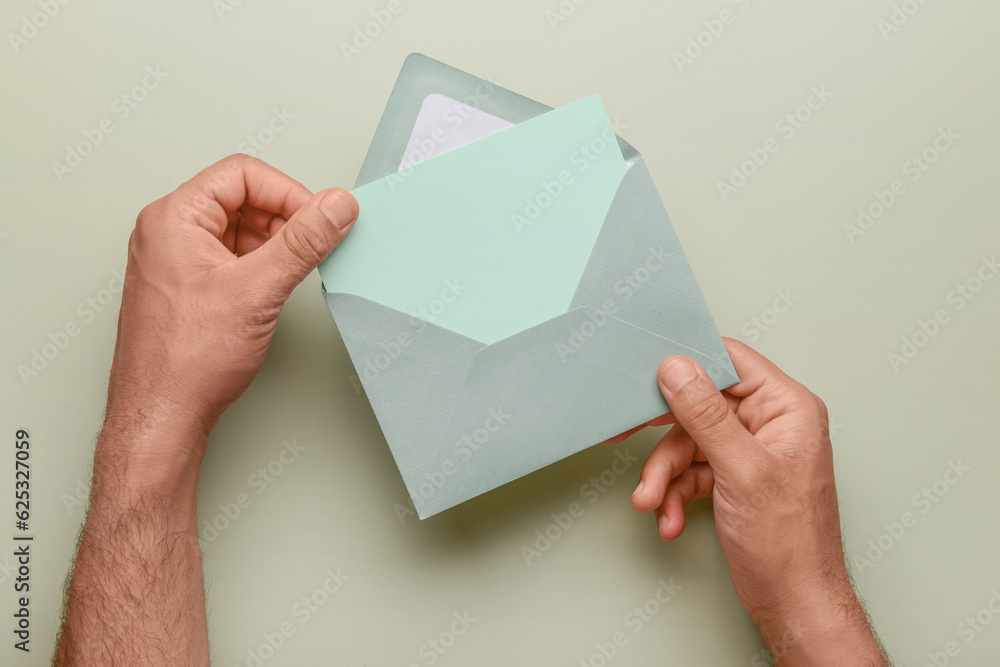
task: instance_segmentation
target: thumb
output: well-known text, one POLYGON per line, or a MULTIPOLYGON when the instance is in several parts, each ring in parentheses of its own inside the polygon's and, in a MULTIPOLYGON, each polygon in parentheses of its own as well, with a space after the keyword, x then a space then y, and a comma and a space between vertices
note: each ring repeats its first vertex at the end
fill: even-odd
POLYGON ((337 246, 344 238, 358 217, 359 207, 353 195, 342 189, 334 188, 318 192, 295 212, 281 228, 257 252, 249 254, 260 262, 259 272, 271 286, 287 297, 337 246))
POLYGON ((723 477, 746 469, 746 463, 759 457, 762 445, 744 427, 725 399, 701 366, 691 359, 683 356, 672 356, 662 363, 658 371, 658 383, 661 391, 679 424, 685 429, 702 451, 714 469, 723 477))

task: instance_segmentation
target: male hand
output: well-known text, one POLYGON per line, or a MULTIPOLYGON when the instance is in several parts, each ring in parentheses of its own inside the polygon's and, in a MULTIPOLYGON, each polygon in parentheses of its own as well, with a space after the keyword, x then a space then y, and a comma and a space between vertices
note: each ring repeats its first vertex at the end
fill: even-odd
POLYGON ((304 186, 257 159, 238 154, 209 167, 170 194, 142 209, 131 238, 104 424, 96 445, 90 501, 67 595, 65 615, 54 662, 57 666, 104 664, 155 665, 210 665, 201 550, 197 522, 197 489, 200 466, 209 434, 223 411, 246 389, 263 363, 279 312, 294 288, 340 243, 358 217, 358 204, 349 193, 335 188, 312 195, 304 186))
POLYGON ((259 160, 245 155, 233 155, 209 167, 171 193, 142 209, 131 237, 118 335, 109 388, 109 419, 121 411, 160 421, 181 417, 208 433, 227 406, 243 393, 263 363, 279 312, 294 288, 341 242, 358 216, 358 205, 351 194, 336 188, 313 194, 298 182, 259 160))
POLYGON ((730 568, 736 594, 763 633, 779 664, 827 664, 816 661, 839 657, 868 661, 843 664, 886 664, 855 593, 845 564, 826 407, 819 398, 749 347, 732 339, 723 339, 741 381, 720 393, 704 370, 693 360, 678 355, 665 360, 658 370, 658 383, 672 413, 650 423, 677 423, 650 453, 631 501, 636 512, 655 511, 660 536, 667 541, 678 538, 685 528, 684 508, 693 498, 713 498, 717 533, 730 568))

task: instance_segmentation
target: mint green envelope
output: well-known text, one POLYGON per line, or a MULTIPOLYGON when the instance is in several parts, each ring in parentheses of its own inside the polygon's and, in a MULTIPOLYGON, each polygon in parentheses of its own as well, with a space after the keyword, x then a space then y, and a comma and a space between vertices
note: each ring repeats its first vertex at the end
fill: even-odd
POLYGON ((739 381, 640 154, 614 134, 596 95, 555 110, 415 53, 403 65, 354 189, 362 213, 352 232, 320 268, 326 299, 415 507, 422 519, 576 453, 669 410, 656 385, 656 368, 665 357, 681 353, 700 361, 720 389, 739 381))

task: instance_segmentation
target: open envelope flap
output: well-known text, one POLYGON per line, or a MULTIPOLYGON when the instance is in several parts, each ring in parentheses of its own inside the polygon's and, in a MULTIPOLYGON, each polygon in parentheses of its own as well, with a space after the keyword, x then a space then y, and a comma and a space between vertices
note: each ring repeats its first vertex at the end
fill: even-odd
POLYGON ((657 387, 656 370, 665 357, 684 353, 707 367, 712 359, 679 343, 588 307, 582 306, 479 351, 433 460, 426 472, 431 480, 438 471, 453 470, 431 497, 421 497, 420 516, 430 515, 562 459, 666 412, 668 408, 657 387))
POLYGON ((494 84, 418 53, 411 53, 404 61, 355 184, 358 187, 398 171, 410 135, 425 99, 432 94, 440 94, 516 124, 544 113, 552 108, 494 84))
POLYGON ((586 306, 604 312, 644 329, 696 349, 706 359, 701 362, 720 390, 740 382, 710 312, 674 231, 644 160, 640 156, 623 178, 613 200, 571 304, 571 308, 586 306))
MULTIPOLYGON (((514 124, 536 117, 553 108, 525 97, 491 82, 455 68, 418 53, 413 53, 406 58, 389 98, 354 187, 359 187, 399 171, 406 147, 424 102, 430 95, 439 94, 514 124)), ((636 149, 617 136, 620 149, 625 160, 630 161, 638 154, 636 149)))
POLYGON ((656 387, 655 372, 660 360, 673 354, 686 354, 707 367, 712 360, 696 351, 591 308, 583 306, 489 346, 426 322, 423 327, 407 314, 358 296, 342 293, 326 293, 327 300, 419 516, 425 518, 573 454, 661 414, 669 409, 656 387))

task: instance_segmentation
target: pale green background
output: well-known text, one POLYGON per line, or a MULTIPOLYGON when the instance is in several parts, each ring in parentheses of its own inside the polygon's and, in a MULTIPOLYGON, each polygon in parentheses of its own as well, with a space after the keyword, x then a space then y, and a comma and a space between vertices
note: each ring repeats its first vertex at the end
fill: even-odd
MULTIPOLYGON (((847 546, 858 556, 913 504, 911 499, 959 458, 973 469, 857 581, 885 641, 901 664, 919 665, 953 639, 962 647, 952 665, 994 665, 1000 619, 966 644, 955 627, 984 606, 1000 583, 996 430, 1000 281, 993 281, 958 313, 945 297, 997 249, 998 4, 991 1, 930 2, 887 40, 876 25, 893 11, 890 0, 827 3, 769 2, 587 2, 553 32, 543 14, 558 2, 413 2, 350 64, 338 46, 385 4, 247 0, 220 19, 211 1, 160 3, 70 3, 15 55, 5 35, 39 7, 27 0, 3 3, 0 254, 2 281, 2 433, 9 444, 17 426, 31 429, 34 448, 34 650, 28 657, 11 650, 12 580, 0 570, 0 663, 46 665, 55 631, 62 584, 84 509, 66 502, 86 478, 114 341, 116 302, 87 324, 75 309, 113 280, 137 211, 265 126, 277 106, 296 116, 260 156, 315 189, 352 184, 403 58, 417 50, 554 106, 597 92, 648 163, 722 332, 743 337, 825 398, 837 423, 834 442, 847 546), (903 163, 950 125, 962 137, 868 232, 850 244, 843 229, 861 205, 900 176, 903 163), (139 82, 148 64, 170 75, 62 184, 49 164, 110 112, 112 100, 139 82), (779 138, 782 148, 729 202, 721 202, 714 183, 768 137, 779 138), (951 322, 897 374, 885 357, 938 308, 949 308, 951 322), (671 56, 725 7, 738 19, 682 73, 671 56), (26 387, 15 370, 71 320, 82 332, 26 387), (822 84, 835 95, 788 141, 775 132, 775 122, 822 84), (765 333, 751 334, 749 320, 765 312, 782 288, 799 298, 765 333)), ((639 470, 629 470, 531 567, 519 550, 581 495, 581 484, 609 467, 615 448, 598 447, 424 522, 396 517, 406 493, 368 405, 348 380, 353 371, 313 275, 292 297, 281 318, 270 356, 255 384, 225 416, 212 438, 201 482, 201 519, 211 520, 243 491, 254 501, 205 551, 212 646, 217 665, 246 664, 247 652, 287 620, 297 632, 266 665, 421 665, 420 645, 448 628, 453 612, 466 610, 479 619, 439 661, 439 665, 579 664, 623 625, 624 614, 653 594, 660 577, 672 577, 684 590, 611 661, 619 665, 750 665, 763 645, 734 596, 706 503, 692 509, 688 532, 674 545, 658 541, 651 517, 632 514, 628 501, 639 470), (352 577, 306 625, 290 611, 337 567, 352 577), (307 449, 259 496, 247 480, 293 438, 307 449)), ((12 445, 3 445, 0 539, 8 546, 12 527, 12 445)), ((650 431, 621 445, 644 456, 659 434, 650 431)))

